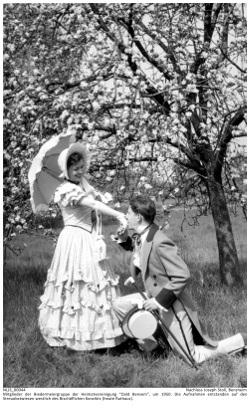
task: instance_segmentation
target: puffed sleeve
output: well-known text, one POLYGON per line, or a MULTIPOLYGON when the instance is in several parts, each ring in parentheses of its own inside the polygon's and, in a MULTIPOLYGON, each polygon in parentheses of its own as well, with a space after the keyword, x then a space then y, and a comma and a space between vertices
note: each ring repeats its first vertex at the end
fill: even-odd
POLYGON ((73 205, 77 205, 78 202, 83 198, 88 196, 88 194, 80 187, 79 186, 72 183, 67 183, 60 185, 56 190, 54 196, 54 202, 64 207, 73 205))

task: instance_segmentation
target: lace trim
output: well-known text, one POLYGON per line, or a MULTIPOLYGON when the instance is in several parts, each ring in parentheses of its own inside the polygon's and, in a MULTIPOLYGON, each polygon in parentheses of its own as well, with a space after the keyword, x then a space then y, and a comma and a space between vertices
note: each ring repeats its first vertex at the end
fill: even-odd
POLYGON ((48 271, 48 276, 44 286, 46 287, 50 283, 55 283, 55 287, 58 287, 62 285, 62 283, 66 283, 64 287, 66 290, 70 290, 75 287, 78 283, 80 281, 84 282, 88 287, 92 291, 98 293, 104 289, 108 285, 117 286, 119 282, 119 276, 115 274, 113 279, 109 275, 108 277, 107 271, 103 271, 103 277, 98 284, 94 284, 91 278, 90 279, 91 274, 80 270, 74 272, 74 277, 72 278, 69 272, 65 272, 59 280, 57 278, 57 272, 50 269, 48 271))
MULTIPOLYGON (((80 298, 73 300, 72 293, 67 295, 65 299, 57 297, 54 301, 52 297, 43 295, 40 299, 42 303, 38 308, 40 310, 47 308, 50 308, 54 310, 58 309, 62 309, 63 312, 69 315, 73 315, 79 310, 83 308, 87 308, 94 311, 99 315, 102 315, 107 312, 111 310, 111 304, 109 303, 98 305, 95 301, 91 300, 84 300, 80 298)), ((112 299, 111 295, 106 297, 108 302, 112 299)))
POLYGON ((111 339, 123 335, 123 333, 120 327, 118 327, 112 330, 98 330, 90 332, 90 331, 83 332, 79 331, 71 330, 67 330, 49 329, 41 327, 41 331, 44 336, 50 338, 57 337, 65 339, 80 341, 92 341, 100 339, 111 339))
POLYGON ((105 278, 106 272, 103 278, 97 285, 90 281, 84 283, 84 280, 81 280, 89 291, 98 294, 105 290, 106 292, 106 303, 101 305, 94 301, 96 300, 84 299, 80 294, 80 288, 79 281, 74 281, 68 280, 68 274, 53 285, 52 282, 48 280, 45 284, 46 290, 40 299, 41 299, 41 304, 39 307, 40 310, 45 308, 60 309, 66 314, 73 315, 82 308, 88 308, 94 310, 99 316, 111 309, 112 293, 112 289, 110 288, 117 286, 119 281, 119 276, 115 275, 114 280, 110 277, 105 278))

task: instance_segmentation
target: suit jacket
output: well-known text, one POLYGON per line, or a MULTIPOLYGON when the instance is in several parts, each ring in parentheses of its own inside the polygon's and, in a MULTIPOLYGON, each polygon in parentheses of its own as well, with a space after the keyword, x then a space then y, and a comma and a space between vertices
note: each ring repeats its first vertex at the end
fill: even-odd
MULTIPOLYGON (((142 263, 142 267, 141 271, 133 265, 133 260, 131 260, 131 274, 134 278, 141 272, 144 285, 147 293, 149 297, 154 297, 158 303, 167 309, 172 307, 177 299, 181 302, 189 317, 192 323, 193 334, 195 343, 198 344, 206 343, 212 346, 217 346, 218 342, 211 340, 205 332, 203 326, 198 317, 197 311, 191 296, 186 287, 190 277, 190 273, 185 263, 178 254, 178 249, 174 242, 167 237, 168 236, 153 223, 150 228, 145 241, 143 244, 141 257, 142 263)), ((132 238, 128 237, 127 241, 119 244, 126 250, 133 251, 132 238)))

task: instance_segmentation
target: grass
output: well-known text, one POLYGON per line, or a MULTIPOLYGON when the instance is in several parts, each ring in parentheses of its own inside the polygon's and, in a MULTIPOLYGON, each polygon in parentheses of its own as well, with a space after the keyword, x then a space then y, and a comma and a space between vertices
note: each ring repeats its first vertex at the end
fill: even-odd
MULTIPOLYGON (((40 238, 19 236, 16 241, 25 241, 28 245, 24 252, 18 257, 9 252, 4 275, 4 376, 3 387, 78 388, 149 388, 214 387, 247 387, 247 379, 246 358, 241 356, 222 356, 214 360, 203 363, 197 372, 169 351, 161 355, 145 355, 132 345, 124 352, 114 357, 111 350, 101 354, 93 351, 81 354, 64 349, 50 348, 42 338, 37 323, 39 306, 47 271, 54 251, 53 242, 40 238)), ((246 314, 247 308, 246 285, 246 257, 247 253, 246 234, 246 224, 241 214, 232 220, 241 269, 245 285, 240 288, 228 288, 220 284, 218 273, 218 255, 213 224, 210 216, 200 218, 200 225, 194 228, 185 224, 183 233, 180 229, 183 218, 182 212, 171 212, 169 235, 179 246, 182 256, 190 268, 191 278, 189 288, 192 293, 198 307, 199 314, 210 336, 216 339, 224 338, 238 332, 246 332, 246 314)), ((116 272, 120 277, 121 290, 124 295, 128 290, 123 284, 129 273, 129 255, 112 242, 109 237, 116 227, 110 219, 104 223, 110 259, 116 272)))

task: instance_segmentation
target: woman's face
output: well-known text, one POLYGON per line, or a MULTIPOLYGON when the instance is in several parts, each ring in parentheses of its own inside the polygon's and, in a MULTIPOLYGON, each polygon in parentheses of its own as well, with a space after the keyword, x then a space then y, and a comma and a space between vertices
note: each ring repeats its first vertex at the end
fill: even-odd
POLYGON ((80 161, 73 165, 69 166, 68 171, 69 179, 75 182, 80 182, 81 179, 83 175, 84 167, 84 163, 82 159, 80 161))

